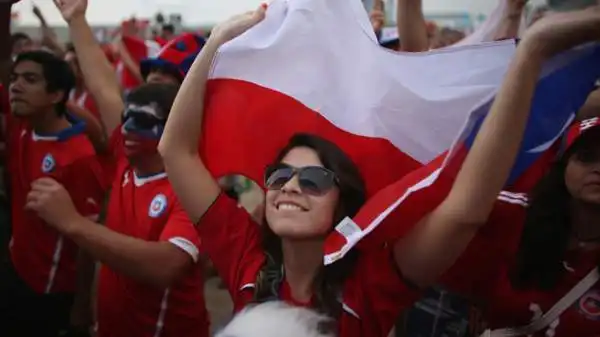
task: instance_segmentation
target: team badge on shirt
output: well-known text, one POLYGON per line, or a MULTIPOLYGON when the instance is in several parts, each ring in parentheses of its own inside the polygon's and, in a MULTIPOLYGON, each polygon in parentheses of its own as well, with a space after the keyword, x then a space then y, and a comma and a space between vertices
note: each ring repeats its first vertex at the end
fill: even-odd
POLYGON ((45 154, 47 155, 43 158, 41 168, 43 173, 48 173, 53 171, 56 165, 56 163, 54 157, 50 154, 45 154))
POLYGON ((591 290, 585 294, 579 299, 578 303, 579 311, 587 318, 592 320, 599 321, 600 319, 600 292, 597 290, 591 290))
POLYGON ((151 203, 150 204, 149 211, 148 213, 150 217, 155 218, 156 218, 163 214, 167 207, 167 199, 165 195, 161 194, 157 194, 153 199, 151 203))

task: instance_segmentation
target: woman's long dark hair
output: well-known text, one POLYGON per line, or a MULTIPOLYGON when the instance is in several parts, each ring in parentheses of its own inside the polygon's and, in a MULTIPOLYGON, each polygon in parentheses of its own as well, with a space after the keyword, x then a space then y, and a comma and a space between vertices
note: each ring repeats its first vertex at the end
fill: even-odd
POLYGON ((552 290, 560 280, 565 270, 563 263, 572 236, 571 197, 565 182, 565 172, 570 159, 578 154, 583 145, 588 144, 584 139, 586 135, 582 135, 552 166, 545 176, 538 182, 531 194, 525 222, 517 255, 516 262, 511 274, 512 285, 517 289, 532 288, 543 290, 552 290))
MULTIPOLYGON (((332 143, 317 136, 306 134, 297 134, 292 137, 286 146, 280 152, 274 162, 279 163, 292 149, 300 147, 310 148, 316 152, 324 167, 334 172, 339 179, 339 202, 332 222, 334 226, 344 218, 354 216, 366 200, 365 184, 358 169, 342 150, 332 143)), ((315 309, 333 318, 337 318, 341 315, 342 305, 339 297, 343 283, 352 272, 357 260, 357 251, 351 250, 344 258, 331 265, 322 268, 314 281, 315 309)), ((257 278, 255 294, 255 301, 262 302, 277 298, 283 277, 283 261, 281 239, 271 231, 267 224, 263 222, 263 246, 267 259, 257 278)))

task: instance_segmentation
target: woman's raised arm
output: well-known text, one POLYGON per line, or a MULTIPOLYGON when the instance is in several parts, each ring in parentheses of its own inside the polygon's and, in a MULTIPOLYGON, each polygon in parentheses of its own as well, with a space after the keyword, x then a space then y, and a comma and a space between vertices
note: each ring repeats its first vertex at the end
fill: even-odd
POLYGON ((449 194, 441 204, 418 224, 415 229, 395 245, 395 259, 400 269, 406 278, 418 285, 425 286, 432 284, 444 271, 452 265, 464 250, 477 231, 486 221, 500 192, 507 180, 517 155, 523 136, 537 83, 543 63, 551 57, 574 46, 600 39, 600 6, 592 9, 564 14, 558 14, 539 22, 528 31, 519 46, 502 85, 489 114, 486 118, 454 182, 449 194))
POLYGON ((206 86, 211 65, 218 49, 221 45, 240 35, 261 21, 265 17, 266 5, 262 5, 255 11, 236 16, 214 28, 209 39, 196 59, 185 79, 180 89, 171 111, 158 149, 163 158, 166 170, 170 181, 183 207, 194 222, 198 221, 220 194, 220 188, 218 184, 208 171, 198 154, 198 144, 202 126, 206 86))

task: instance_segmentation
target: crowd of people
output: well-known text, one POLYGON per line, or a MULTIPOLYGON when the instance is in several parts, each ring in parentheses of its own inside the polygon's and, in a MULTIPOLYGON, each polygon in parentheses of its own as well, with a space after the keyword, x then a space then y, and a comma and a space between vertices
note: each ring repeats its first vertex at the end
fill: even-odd
MULTIPOLYGON (((394 224, 403 232, 380 247, 353 250, 334 264, 323 266, 323 240, 343 218, 355 216, 367 200, 366 184, 369 179, 337 144, 315 133, 296 133, 264 169, 264 201, 255 211, 241 208, 235 189, 213 176, 200 155, 207 85, 219 48, 259 24, 269 15, 269 4, 223 21, 208 34, 190 33, 174 34, 169 25, 162 36, 147 37, 129 20, 115 32, 115 42, 101 44, 86 18, 88 0, 53 0, 70 30, 70 43, 62 44, 36 8, 43 38, 39 41, 10 29, 11 1, 0 2, 0 44, 0 69, 4 183, 2 201, 2 236, 8 238, 0 251, 0 337, 98 336, 103 337, 203 337, 213 334, 204 296, 204 280, 212 268, 218 273, 233 302, 232 321, 213 332, 220 337, 289 336, 499 336, 599 337, 600 329, 600 90, 593 91, 573 122, 550 149, 544 168, 509 187, 505 186, 522 141, 543 63, 563 51, 600 40, 600 2, 563 12, 539 11, 523 20, 527 0, 501 0, 496 21, 471 44, 519 38, 518 47, 491 109, 455 178, 446 180, 449 189, 418 222, 394 224)), ((420 0, 397 0, 397 37, 381 36, 386 23, 382 2, 376 0, 369 17, 382 48, 409 53, 459 46, 471 37, 426 21, 420 0)), ((417 170, 431 170, 427 164, 417 170)))

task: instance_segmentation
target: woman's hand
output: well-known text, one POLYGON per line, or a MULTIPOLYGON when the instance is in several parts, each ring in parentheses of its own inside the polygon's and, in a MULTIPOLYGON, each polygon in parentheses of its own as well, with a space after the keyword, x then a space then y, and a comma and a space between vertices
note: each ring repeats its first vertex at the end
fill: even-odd
POLYGON ((56 6, 60 12, 66 22, 70 22, 78 18, 85 18, 88 2, 87 0, 53 0, 56 6))
POLYGON ((253 11, 250 11, 233 17, 219 24, 212 30, 211 39, 217 39, 221 44, 227 42, 241 35, 260 22, 265 18, 266 12, 268 5, 263 3, 260 7, 253 11))
POLYGON ((587 9, 578 11, 548 15, 527 30, 521 43, 527 48, 529 53, 535 53, 545 59, 584 43, 596 41, 600 40, 600 6, 594 6, 587 9))

